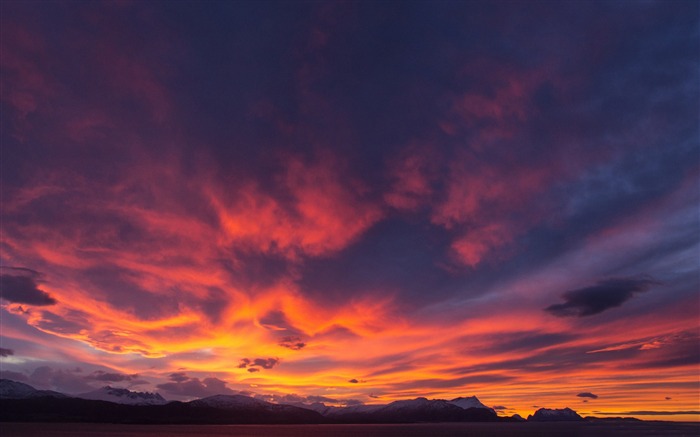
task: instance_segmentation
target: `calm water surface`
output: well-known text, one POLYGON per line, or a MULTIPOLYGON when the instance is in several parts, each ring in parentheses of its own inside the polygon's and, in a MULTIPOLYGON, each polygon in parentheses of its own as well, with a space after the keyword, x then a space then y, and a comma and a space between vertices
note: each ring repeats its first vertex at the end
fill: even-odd
POLYGON ((48 423, 44 424, 22 423, 0 423, 0 436, 5 437, 25 436, 50 437, 153 437, 184 436, 279 437, 446 437, 588 437, 627 436, 632 437, 677 436, 700 437, 700 423, 643 422, 639 423, 471 423, 376 425, 145 425, 48 423))

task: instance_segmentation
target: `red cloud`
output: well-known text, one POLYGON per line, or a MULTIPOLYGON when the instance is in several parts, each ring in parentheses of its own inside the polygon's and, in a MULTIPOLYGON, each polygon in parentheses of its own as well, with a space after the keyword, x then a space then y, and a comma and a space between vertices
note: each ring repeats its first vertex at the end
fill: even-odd
POLYGON ((362 187, 349 178, 344 180, 343 173, 332 156, 326 155, 316 163, 308 164, 293 156, 287 161, 285 173, 279 177, 280 188, 288 193, 289 199, 284 201, 262 191, 257 185, 246 183, 232 194, 224 194, 223 189, 210 189, 210 200, 218 215, 224 235, 231 242, 241 242, 263 252, 276 251, 291 257, 303 254, 315 256, 340 250, 360 235, 382 217, 382 212, 378 206, 362 198, 362 187))

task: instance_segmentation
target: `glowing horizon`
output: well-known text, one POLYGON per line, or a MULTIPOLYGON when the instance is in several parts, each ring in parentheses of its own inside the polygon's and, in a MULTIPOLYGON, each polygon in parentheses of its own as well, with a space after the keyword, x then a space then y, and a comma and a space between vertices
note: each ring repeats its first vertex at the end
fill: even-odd
POLYGON ((381 403, 418 397, 449 399, 473 395, 502 414, 528 416, 538 407, 575 409, 581 416, 615 414, 648 419, 699 421, 698 409, 700 358, 700 274, 698 104, 698 7, 697 2, 601 3, 522 4, 503 2, 374 4, 368 3, 219 2, 205 5, 123 1, 80 3, 2 3, 2 175, 0 377, 74 394, 110 384, 178 399, 251 392, 277 399, 288 394, 338 405, 356 402, 381 403))

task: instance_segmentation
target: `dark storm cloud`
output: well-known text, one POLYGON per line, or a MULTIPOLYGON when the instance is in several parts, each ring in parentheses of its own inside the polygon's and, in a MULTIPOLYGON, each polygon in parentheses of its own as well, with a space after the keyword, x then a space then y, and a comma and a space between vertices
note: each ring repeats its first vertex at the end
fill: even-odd
POLYGON ((0 346, 0 357, 7 357, 11 355, 14 355, 14 351, 11 349, 5 348, 1 348, 0 346))
POLYGON ((199 398, 221 394, 233 395, 241 393, 228 388, 226 382, 214 377, 210 377, 202 379, 195 377, 188 377, 185 373, 179 372, 168 375, 172 382, 165 383, 155 386, 159 389, 170 394, 185 397, 199 397, 199 398))
POLYGON ((596 285, 580 289, 567 291, 562 296, 566 303, 551 305, 544 310, 558 317, 580 317, 591 316, 621 305, 639 293, 646 292, 654 285, 659 285, 657 281, 646 278, 641 279, 631 278, 601 280, 596 285))
POLYGON ((598 397, 598 396, 592 393, 588 392, 582 392, 578 394, 575 396, 584 398, 597 399, 598 397))
POLYGON ((303 340, 299 337, 287 336, 282 338, 278 344, 283 347, 285 347, 294 350, 300 350, 306 346, 306 343, 302 341, 303 340))
POLYGON ((15 303, 21 303, 38 306, 44 306, 53 305, 58 302, 46 292, 40 289, 37 284, 35 276, 28 276, 4 274, 0 276, 0 297, 7 301, 15 303))

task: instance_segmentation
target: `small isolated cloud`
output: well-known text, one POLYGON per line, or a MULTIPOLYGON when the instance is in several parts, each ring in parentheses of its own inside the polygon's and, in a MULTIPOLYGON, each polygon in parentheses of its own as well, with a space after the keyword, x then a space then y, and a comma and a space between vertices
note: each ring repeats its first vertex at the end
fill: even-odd
POLYGON ((368 396, 371 398, 377 399, 381 397, 380 396, 375 394, 369 394, 368 396))
POLYGON ((360 381, 354 378, 348 381, 350 383, 356 384, 360 382, 360 381))
POLYGON ((493 406, 492 408, 495 410, 500 411, 507 410, 509 409, 505 406, 493 406))
POLYGON ((29 269, 12 268, 13 274, 4 274, 0 275, 0 297, 8 302, 17 303, 22 303, 37 306, 44 306, 53 305, 58 302, 46 292, 42 290, 38 287, 37 278, 39 277, 39 273, 29 269))
POLYGON ((621 305, 639 293, 648 291, 654 285, 658 285, 657 281, 647 278, 621 278, 600 281, 594 286, 568 291, 561 296, 566 302, 559 304, 553 304, 544 310, 558 317, 580 317, 591 316, 621 305))
POLYGON ((237 367, 242 369, 246 368, 249 373, 257 372, 263 369, 271 369, 276 366, 280 362, 279 358, 254 358, 256 359, 242 358, 237 367))
POLYGON ((261 358, 258 358, 254 360, 252 365, 261 367, 264 369, 271 369, 276 365, 278 364, 279 360, 278 358, 269 358, 265 359, 261 358))
POLYGON ((0 346, 0 357, 7 357, 13 355, 14 355, 14 351, 12 349, 2 348, 0 346))
POLYGON ((577 393, 577 397, 585 398, 596 399, 598 398, 598 395, 596 395, 590 392, 582 392, 578 394, 577 393))
POLYGON ((299 337, 287 336, 282 338, 278 344, 283 347, 285 347, 294 350, 299 350, 305 347, 306 343, 299 337))
POLYGON ((665 397, 665 400, 670 400, 673 398, 669 397, 665 397))

